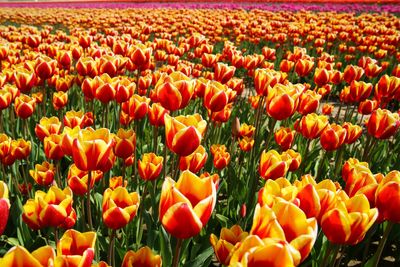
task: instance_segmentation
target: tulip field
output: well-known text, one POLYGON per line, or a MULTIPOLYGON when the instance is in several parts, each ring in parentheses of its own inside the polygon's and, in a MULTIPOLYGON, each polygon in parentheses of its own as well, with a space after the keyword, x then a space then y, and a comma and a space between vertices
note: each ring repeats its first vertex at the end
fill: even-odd
POLYGON ((78 267, 133 266, 137 267, 268 266, 285 267, 400 266, 400 5, 393 1, 358 3, 335 3, 321 0, 314 4, 295 1, 271 3, 259 1, 219 3, 194 2, 156 3, 97 2, 47 3, 0 3, 0 267, 78 267))

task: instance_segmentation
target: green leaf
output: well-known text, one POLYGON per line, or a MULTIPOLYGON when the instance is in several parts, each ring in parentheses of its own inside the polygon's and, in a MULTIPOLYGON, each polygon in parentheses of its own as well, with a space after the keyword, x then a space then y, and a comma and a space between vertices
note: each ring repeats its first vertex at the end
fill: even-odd
POLYGON ((187 267, 196 267, 209 266, 214 252, 213 248, 210 246, 195 258, 192 260, 187 262, 184 266, 187 267))
POLYGON ((160 226, 160 233, 159 231, 160 239, 160 251, 163 261, 163 265, 166 266, 171 266, 172 264, 172 251, 170 243, 170 239, 167 233, 164 228, 160 226))

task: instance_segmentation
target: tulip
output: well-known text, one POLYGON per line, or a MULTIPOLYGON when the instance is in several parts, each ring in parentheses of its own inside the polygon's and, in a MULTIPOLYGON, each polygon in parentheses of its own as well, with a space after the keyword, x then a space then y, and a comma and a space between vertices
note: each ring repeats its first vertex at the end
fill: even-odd
POLYGON ((314 139, 318 138, 321 134, 322 132, 328 124, 328 119, 326 116, 322 115, 318 115, 314 113, 312 113, 305 116, 303 116, 299 123, 298 128, 298 130, 305 138, 310 139, 314 139))
POLYGON ((312 113, 316 111, 319 105, 319 102, 321 98, 321 95, 320 95, 314 91, 308 90, 302 93, 299 98, 299 106, 298 104, 297 110, 300 114, 305 115, 312 113))
POLYGON ((298 188, 290 183, 286 178, 281 177, 273 181, 270 179, 266 181, 264 187, 259 190, 258 195, 258 203, 262 206, 266 205, 272 208, 274 204, 281 199, 283 199, 290 202, 294 202, 296 199, 298 191, 298 188))
POLYGON ((175 153, 181 156, 187 156, 193 153, 197 149, 201 142, 201 140, 206 128, 206 121, 198 114, 186 116, 171 117, 167 113, 164 117, 165 123, 165 128, 166 142, 169 149, 175 153))
POLYGON ((322 217, 321 224, 322 230, 330 242, 337 244, 344 244, 355 245, 362 241, 366 233, 376 220, 378 216, 378 210, 375 208, 371 209, 367 199, 363 194, 359 194, 347 200, 338 200, 336 207, 324 213, 322 217))
POLYGON ((59 227, 63 225, 68 222, 69 217, 75 212, 72 206, 73 199, 71 189, 67 187, 63 190, 54 186, 51 186, 47 193, 40 191, 35 191, 35 199, 29 199, 23 207, 23 211, 22 218, 25 223, 27 223, 30 228, 35 229, 40 229, 44 227, 59 227))
POLYGON ((372 111, 376 110, 378 107, 378 102, 375 100, 371 100, 367 99, 367 100, 360 102, 359 106, 358 107, 358 113, 365 115, 368 115, 372 113, 372 111))
POLYGON ((288 162, 289 166, 288 171, 296 171, 299 167, 301 163, 302 159, 301 154, 291 149, 287 149, 289 150, 284 151, 281 156, 283 160, 288 162))
POLYGON ((14 159, 20 160, 27 159, 29 156, 31 152, 31 142, 23 139, 20 139, 16 140, 12 140, 10 146, 11 147, 10 154, 14 159))
POLYGON ((13 79, 17 88, 22 92, 24 93, 28 93, 36 83, 36 76, 33 70, 28 70, 24 68, 19 68, 15 70, 13 77, 13 79))
POLYGON ((140 68, 142 68, 149 64, 151 57, 152 52, 153 52, 151 47, 147 47, 141 44, 136 44, 138 45, 133 46, 129 49, 128 54, 131 60, 134 64, 140 68))
POLYGON ((148 116, 150 124, 157 127, 163 126, 165 124, 164 119, 165 114, 169 114, 169 112, 167 109, 163 108, 161 104, 159 103, 153 103, 148 109, 148 116))
POLYGON ((164 158, 153 153, 146 153, 142 155, 142 160, 138 159, 138 168, 139 174, 141 178, 147 181, 155 180, 160 174, 162 170, 163 166, 163 160, 164 158))
POLYGON ((15 112, 17 116, 23 119, 26 119, 32 115, 35 110, 36 104, 36 100, 28 95, 22 94, 20 96, 16 97, 14 104, 15 108, 15 112))
POLYGON ((254 84, 257 94, 261 96, 268 96, 268 91, 278 83, 283 83, 285 80, 287 75, 281 72, 276 71, 268 69, 258 69, 256 70, 255 71, 254 80, 254 84))
POLYGON ((56 160, 60 160, 63 158, 64 154, 62 147, 61 141, 62 139, 62 135, 56 134, 52 134, 49 136, 44 138, 44 150, 45 154, 48 159, 56 160))
POLYGON ((262 239, 255 235, 250 235, 242 241, 231 257, 230 264, 229 266, 245 267, 246 266, 264 266, 277 267, 282 266, 293 267, 300 264, 301 258, 300 252, 287 242, 283 240, 272 238, 268 238, 262 239))
POLYGON ((136 87, 135 83, 132 82, 128 79, 123 79, 119 81, 117 81, 114 85, 116 93, 115 98, 115 99, 117 103, 122 103, 127 101, 131 98, 135 91, 136 87))
POLYGON ((93 37, 85 34, 86 35, 83 34, 79 35, 78 40, 80 46, 84 49, 88 48, 88 46, 89 48, 93 39, 93 37))
POLYGON ((294 140, 295 132, 296 131, 293 131, 289 128, 281 127, 281 128, 277 130, 274 134, 274 137, 276 142, 284 152, 286 150, 289 149, 292 145, 294 140))
POLYGON ((127 181, 124 181, 122 176, 113 176, 115 177, 111 177, 109 181, 109 188, 113 190, 118 187, 123 186, 121 187, 126 187, 127 185, 127 181))
MULTIPOLYGON (((67 179, 68 185, 71 189, 75 195, 81 196, 85 195, 86 192, 87 194, 88 186, 88 173, 87 171, 83 171, 77 168, 75 164, 73 164, 69 167, 68 172, 67 179)), ((97 170, 95 171, 91 171, 91 175, 92 177, 90 185, 90 189, 92 189, 93 188, 95 183, 99 181, 103 178, 103 174, 101 171, 97 170)))
POLYGON ((98 170, 102 169, 106 165, 112 151, 114 145, 114 141, 108 129, 102 128, 94 131, 91 127, 80 131, 77 138, 73 140, 72 151, 72 157, 76 165, 80 170, 87 171, 98 170))
POLYGON ((367 123, 367 129, 369 134, 378 139, 386 139, 390 137, 395 134, 400 125, 400 118, 398 113, 393 113, 388 110, 380 108, 374 111, 373 111, 367 123))
POLYGON ((161 267, 162 265, 162 260, 160 255, 155 255, 149 247, 146 246, 141 248, 136 252, 132 251, 133 250, 128 251, 125 255, 121 266, 124 267, 132 267, 136 266, 151 267, 161 267))
MULTIPOLYGON (((2 112, 2 110, 8 108, 10 105, 13 99, 12 98, 12 94, 8 91, 4 89, 0 89, 0 112, 2 112)), ((2 121, 1 123, 3 123, 2 121)))
POLYGON ((208 110, 208 116, 212 118, 210 119, 217 124, 215 125, 219 125, 228 121, 232 112, 233 108, 233 103, 228 103, 221 111, 217 112, 212 112, 212 114, 210 110, 208 110))
POLYGON ((255 131, 255 127, 253 125, 249 125, 245 123, 244 123, 240 125, 239 134, 242 137, 252 137, 255 131))
POLYGON ((323 68, 318 68, 315 70, 314 77, 314 81, 316 85, 320 87, 326 84, 330 81, 330 74, 327 69, 323 68))
POLYGON ((217 63, 215 66, 214 73, 214 79, 219 82, 223 84, 225 84, 234 76, 236 68, 233 66, 229 66, 225 64, 221 63, 217 63))
POLYGON ((379 184, 376 193, 376 197, 375 202, 376 206, 379 210, 380 216, 383 220, 387 220, 391 222, 398 223, 400 222, 400 217, 397 211, 400 206, 400 171, 392 171, 387 174, 379 184))
MULTIPOLYGON (((108 104, 111 101, 115 99, 116 95, 116 93, 115 84, 113 84, 109 82, 106 82, 98 86, 95 93, 95 98, 97 99, 104 104, 108 104)), ((104 74, 107 75, 108 77, 108 74, 104 74)))
POLYGON ((288 118, 292 116, 296 110, 299 102, 298 101, 300 94, 295 86, 290 85, 286 86, 281 84, 276 84, 270 91, 267 98, 266 105, 267 114, 277 120, 283 120, 288 118))
POLYGON ((76 69, 79 75, 84 76, 88 76, 92 78, 98 75, 98 63, 91 57, 81 57, 76 64, 76 69))
POLYGON ((259 166, 259 170, 258 170, 261 177, 266 180, 270 179, 274 179, 274 180, 280 177, 285 176, 288 170, 290 162, 284 161, 279 153, 275 150, 270 150, 267 152, 264 150, 261 155, 260 160, 259 166))
POLYGON ((208 68, 212 68, 216 63, 218 59, 217 56, 217 55, 212 54, 204 53, 201 58, 201 61, 204 66, 208 68))
POLYGON ((68 102, 68 95, 66 92, 60 91, 59 92, 55 92, 53 95, 52 103, 55 110, 59 110, 66 106, 68 102))
POLYGON ((314 218, 307 218, 303 211, 293 203, 282 200, 278 200, 271 208, 267 206, 262 207, 258 204, 257 204, 253 219, 253 223, 250 234, 259 236, 261 238, 276 238, 287 242, 293 246, 301 255, 301 261, 307 258, 316 240, 318 231, 317 228, 317 220, 314 218), (292 224, 294 219, 296 220, 296 224, 292 224))
POLYGON ((5 134, 4 133, 0 133, 0 160, 3 161, 3 159, 7 157, 11 150, 11 143, 12 139, 5 134))
POLYGON ((332 124, 328 125, 322 132, 320 138, 320 143, 323 148, 327 151, 332 151, 337 149, 341 147, 345 141, 346 140, 347 132, 346 128, 341 127, 340 125, 332 124))
POLYGON ((311 71, 314 66, 314 61, 306 59, 299 59, 295 65, 295 71, 300 77, 304 77, 308 75, 311 71))
POLYGON ((247 152, 248 152, 253 148, 254 144, 254 139, 250 137, 244 137, 239 140, 239 147, 242 151, 247 152))
POLYGON ((55 261, 56 265, 60 263, 60 266, 90 266, 94 258, 96 237, 97 237, 96 232, 86 232, 82 233, 76 230, 70 229, 65 232, 57 244, 57 256, 55 261))
POLYGON ((53 183, 55 174, 55 169, 54 165, 46 161, 41 164, 36 164, 34 170, 30 170, 29 172, 30 176, 34 179, 36 183, 42 186, 48 186, 53 183))
POLYGON ((114 229, 119 229, 126 226, 135 216, 139 206, 139 202, 140 202, 138 193, 134 192, 132 193, 128 193, 127 189, 123 187, 118 187, 113 190, 109 188, 104 191, 103 198, 102 208, 103 212, 103 220, 105 224, 108 228, 114 229))
POLYGON ((361 126, 357 125, 354 125, 348 122, 345 122, 342 127, 347 131, 345 142, 347 144, 351 144, 355 142, 361 135, 362 134, 362 130, 361 126))
POLYGON ((330 104, 324 104, 322 107, 322 114, 325 115, 331 115, 334 108, 334 106, 330 104))
POLYGON ((114 152, 116 156, 120 158, 125 159, 134 154, 136 147, 136 135, 134 131, 132 130, 125 130, 121 128, 120 128, 117 133, 114 137, 115 144, 114 148, 114 152))
POLYGON ((227 86, 215 81, 212 81, 208 83, 207 84, 204 95, 204 105, 209 111, 213 112, 217 112, 223 110, 224 108, 228 103, 229 99, 229 94, 233 91, 227 87, 227 86))
POLYGON ((224 226, 221 230, 219 239, 212 233, 210 237, 210 242, 214 250, 214 252, 219 262, 224 265, 229 265, 230 260, 233 253, 235 249, 235 245, 240 243, 248 236, 248 232, 243 231, 239 225, 234 225, 230 228, 225 228, 224 226))
POLYGON ((72 53, 69 51, 57 51, 57 53, 56 58, 58 63, 65 69, 69 69, 70 65, 71 67, 72 59, 72 53))
MULTIPOLYGON (((2 235, 7 225, 9 214, 10 205, 8 193, 8 188, 6 183, 2 181, 0 181, 0 214, 2 214, 1 218, 0 219, 0 235, 2 235)), ((0 261, 1 263, 1 259, 0 261)))
POLYGON ((57 65, 57 61, 54 60, 46 56, 41 56, 36 60, 35 67, 35 72, 37 76, 44 80, 48 79, 52 77, 55 71, 57 65))
POLYGON ((47 118, 48 117, 43 117, 42 119, 41 117, 39 124, 37 124, 35 128, 35 132, 40 141, 43 141, 45 137, 47 137, 51 135, 52 134, 59 134, 60 132, 61 127, 61 123, 57 117, 53 117, 47 118))
POLYGON ((187 76, 180 72, 173 72, 168 76, 164 76, 159 79, 155 87, 157 98, 161 105, 168 110, 173 111, 183 108, 187 106, 194 93, 194 82, 187 76))
POLYGON ((291 71, 295 64, 294 62, 289 60, 283 59, 280 63, 280 71, 287 73, 291 71))
POLYGON ((352 65, 347 65, 344 71, 343 79, 349 84, 353 81, 359 81, 363 74, 364 74, 364 70, 360 67, 352 65))
POLYGON ((198 173, 203 167, 207 160, 208 156, 208 155, 205 149, 201 144, 193 153, 189 155, 184 157, 180 157, 179 167, 181 171, 188 170, 194 173, 198 173))
POLYGON ((55 256, 55 252, 51 246, 47 246, 41 247, 30 253, 23 247, 18 245, 11 248, 0 260, 0 265, 6 267, 12 266, 15 267, 23 267, 27 266, 32 267, 40 267, 47 266, 54 260, 55 256))
POLYGON ((224 151, 224 152, 219 151, 215 153, 214 152, 213 159, 213 163, 216 169, 221 170, 226 167, 229 163, 231 158, 229 152, 224 151))
POLYGON ((182 239, 186 239, 197 235, 208 221, 214 209, 216 202, 216 185, 213 181, 211 176, 203 178, 202 179, 189 171, 183 171, 177 182, 168 177, 164 181, 161 193, 160 201, 159 216, 161 222, 164 228, 174 237, 182 239))
POLYGON ((148 111, 148 107, 150 102, 150 99, 144 96, 143 97, 136 94, 134 94, 129 100, 129 101, 122 103, 121 108, 125 113, 129 114, 129 116, 135 120, 139 120, 145 117, 148 111))
POLYGON ((64 126, 71 128, 78 126, 82 129, 83 128, 87 127, 93 124, 93 117, 92 113, 88 112, 89 113, 83 113, 82 111, 78 111, 70 110, 72 111, 67 111, 63 119, 64 126))

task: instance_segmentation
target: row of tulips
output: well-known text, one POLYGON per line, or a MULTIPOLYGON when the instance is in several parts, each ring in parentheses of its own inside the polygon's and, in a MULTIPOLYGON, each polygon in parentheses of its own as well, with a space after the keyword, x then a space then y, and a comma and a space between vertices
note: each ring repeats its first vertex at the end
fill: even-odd
POLYGON ((32 9, 31 15, 11 17, 0 10, 0 18, 8 22, 30 24, 39 23, 41 27, 19 25, 2 27, 0 50, 0 156, 1 168, 0 209, 5 216, 0 219, 2 266, 137 266, 207 266, 213 263, 231 266, 337 266, 354 258, 369 266, 377 266, 390 242, 396 242, 399 219, 396 211, 400 205, 400 176, 397 156, 400 151, 399 127, 400 73, 398 44, 399 18, 389 14, 367 14, 292 12, 269 13, 261 10, 156 10, 151 14, 140 8, 132 19, 132 10, 73 10, 64 9, 44 15, 42 10, 32 9), (64 26, 58 25, 59 18, 69 18, 64 26), (75 27, 78 22, 86 29, 75 27))

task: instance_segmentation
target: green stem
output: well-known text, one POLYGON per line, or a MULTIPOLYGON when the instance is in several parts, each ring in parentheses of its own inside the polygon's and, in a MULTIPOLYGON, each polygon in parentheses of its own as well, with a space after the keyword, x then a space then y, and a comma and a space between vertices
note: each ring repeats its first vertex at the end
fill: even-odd
POLYGON ((90 193, 91 187, 92 173, 89 169, 88 176, 88 180, 87 191, 86 198, 87 196, 86 202, 87 214, 88 218, 89 230, 93 230, 93 227, 91 213, 91 208, 90 193))
POLYGON ((327 155, 329 152, 325 150, 321 150, 323 151, 323 155, 320 163, 316 174, 315 177, 315 181, 319 181, 320 178, 324 167, 324 163, 326 159, 327 155))
POLYGON ((177 243, 175 249, 173 260, 173 264, 172 267, 177 267, 179 266, 180 254, 181 248, 183 241, 183 239, 177 239, 177 243))
POLYGON ((138 246, 140 245, 143 234, 143 226, 142 221, 143 215, 143 211, 145 208, 145 200, 147 195, 148 189, 148 182, 147 181, 144 187, 141 203, 139 213, 138 221, 138 225, 136 235, 136 243, 138 246))
POLYGON ((157 146, 158 133, 158 126, 155 126, 153 129, 153 150, 156 155, 157 153, 158 144, 157 146))
POLYGON ((114 246, 116 231, 114 228, 111 233, 109 246, 108 255, 108 261, 107 261, 110 266, 114 266, 112 264, 112 262, 114 258, 114 246))
POLYGON ((384 248, 390 233, 395 223, 388 221, 382 238, 379 244, 378 248, 372 259, 372 265, 373 267, 377 267, 382 254, 384 248))
POLYGON ((324 256, 321 264, 320 267, 326 267, 330 256, 333 248, 333 244, 331 244, 328 240, 328 246, 324 256))

